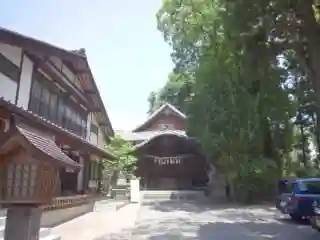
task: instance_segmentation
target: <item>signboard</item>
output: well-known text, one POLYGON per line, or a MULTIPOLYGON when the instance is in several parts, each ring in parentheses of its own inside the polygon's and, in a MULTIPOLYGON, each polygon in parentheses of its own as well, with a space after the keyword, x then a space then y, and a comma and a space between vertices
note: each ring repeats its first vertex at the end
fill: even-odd
POLYGON ((181 161, 180 157, 154 157, 154 163, 160 165, 178 164, 182 163, 181 162, 181 161))
POLYGON ((188 158, 193 155, 187 154, 186 155, 174 156, 167 157, 163 157, 148 155, 144 156, 147 158, 153 160, 154 163, 158 165, 177 165, 182 163, 180 162, 184 159, 188 158))

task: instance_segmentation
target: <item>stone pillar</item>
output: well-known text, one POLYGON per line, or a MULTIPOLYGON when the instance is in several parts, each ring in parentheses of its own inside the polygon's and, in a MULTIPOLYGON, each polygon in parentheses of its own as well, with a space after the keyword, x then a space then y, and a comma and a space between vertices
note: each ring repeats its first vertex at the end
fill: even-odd
POLYGON ((77 191, 79 192, 83 190, 84 174, 84 169, 85 171, 84 166, 85 168, 84 164, 84 160, 83 156, 79 156, 79 163, 83 166, 80 170, 77 177, 77 191))
POLYGON ((139 179, 134 179, 130 180, 130 201, 134 203, 136 203, 140 202, 140 184, 139 179))
POLYGON ((39 235, 40 225, 41 219, 42 209, 38 207, 22 206, 12 206, 7 210, 6 225, 4 235, 4 240, 39 240, 39 235))

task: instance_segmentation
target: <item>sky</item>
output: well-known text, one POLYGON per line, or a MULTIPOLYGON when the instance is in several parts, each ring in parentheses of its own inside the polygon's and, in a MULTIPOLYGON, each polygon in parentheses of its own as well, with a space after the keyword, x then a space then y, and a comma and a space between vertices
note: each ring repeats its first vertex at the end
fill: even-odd
POLYGON ((148 107, 148 97, 151 91, 157 90, 163 86, 173 66, 170 56, 170 47, 164 40, 161 32, 157 30, 156 13, 162 4, 162 0, 145 0, 127 1, 120 0, 114 1, 106 0, 4 0, 1 3, 0 26, 25 34, 67 49, 74 49, 85 48, 91 68, 110 119, 115 130, 130 130, 144 121, 148 107))

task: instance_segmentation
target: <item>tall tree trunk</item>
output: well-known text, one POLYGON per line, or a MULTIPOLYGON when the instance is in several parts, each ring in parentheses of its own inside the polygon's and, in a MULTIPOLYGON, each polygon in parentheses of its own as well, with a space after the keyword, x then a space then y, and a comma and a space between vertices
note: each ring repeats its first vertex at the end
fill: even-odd
POLYGON ((307 165, 307 159, 306 148, 305 150, 306 145, 305 136, 304 129, 303 125, 300 125, 300 129, 302 146, 302 156, 303 154, 302 158, 303 156, 302 162, 303 160, 304 167, 307 167, 308 163, 307 165))

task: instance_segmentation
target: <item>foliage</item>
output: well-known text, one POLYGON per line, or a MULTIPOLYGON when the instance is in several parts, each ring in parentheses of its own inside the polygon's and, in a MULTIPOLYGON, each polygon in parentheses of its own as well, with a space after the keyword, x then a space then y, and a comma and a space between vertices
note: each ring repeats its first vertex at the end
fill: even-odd
POLYGON ((320 60, 320 46, 319 38, 320 26, 317 22, 317 14, 314 1, 290 0, 277 1, 251 0, 244 1, 234 0, 165 0, 157 15, 159 30, 163 32, 165 40, 172 46, 172 58, 176 66, 166 85, 157 93, 152 94, 153 101, 150 105, 150 111, 159 102, 168 101, 187 111, 189 118, 189 129, 201 142, 211 161, 221 169, 230 183, 234 185, 242 200, 248 201, 261 193, 261 189, 272 192, 277 179, 284 175, 300 175, 309 171, 311 175, 316 175, 317 171, 311 171, 317 164, 313 164, 309 147, 314 135, 319 151, 320 102, 320 68, 317 67, 320 60), (301 153, 297 160, 292 159, 292 152, 302 149, 301 153), (184 76, 181 81, 177 81, 176 74, 184 76), (181 89, 188 89, 181 94, 181 89))
POLYGON ((116 134, 111 140, 110 144, 108 145, 108 149, 109 149, 119 158, 116 160, 108 160, 104 161, 104 168, 107 173, 121 172, 122 173, 128 178, 132 177, 134 174, 136 169, 136 165, 137 159, 133 154, 134 147, 131 142, 129 142, 125 140, 120 136, 116 134))
POLYGON ((192 96, 192 92, 193 78, 183 73, 173 72, 169 75, 168 80, 164 87, 157 92, 151 92, 148 99, 149 103, 149 109, 148 113, 150 114, 166 103, 170 103, 181 111, 186 113, 187 108, 187 104, 190 100, 192 96))

